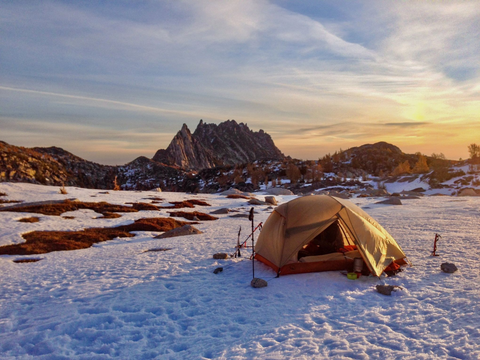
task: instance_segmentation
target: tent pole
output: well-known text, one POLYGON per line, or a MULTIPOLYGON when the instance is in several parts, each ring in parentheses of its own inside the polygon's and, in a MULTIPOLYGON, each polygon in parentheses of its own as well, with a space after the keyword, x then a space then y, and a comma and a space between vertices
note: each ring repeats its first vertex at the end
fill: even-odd
POLYGON ((255 259, 254 260, 255 255, 254 246, 254 208, 252 207, 249 214, 249 220, 251 220, 252 232, 252 271, 253 275, 252 279, 256 278, 255 277, 254 263, 255 259))

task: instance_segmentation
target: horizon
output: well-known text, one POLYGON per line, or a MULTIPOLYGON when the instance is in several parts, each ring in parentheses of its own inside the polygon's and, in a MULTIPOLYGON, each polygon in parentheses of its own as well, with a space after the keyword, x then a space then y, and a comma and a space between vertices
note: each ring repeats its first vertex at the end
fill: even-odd
POLYGON ((480 99, 480 42, 480 9, 476 2, 455 1, 438 3, 363 1, 344 1, 306 2, 237 0, 233 1, 182 1, 102 3, 92 2, 47 1, 39 3, 2 3, 0 88, 0 114, 1 140, 15 146, 34 147, 57 146, 85 159, 107 165, 122 165, 140 156, 152 157, 157 150, 166 148, 184 122, 193 131, 200 120, 216 124, 231 119, 247 124, 252 131, 265 130, 284 154, 294 158, 314 160, 339 150, 384 141, 399 147, 404 153, 443 153, 449 160, 468 159, 468 145, 478 142, 480 99))

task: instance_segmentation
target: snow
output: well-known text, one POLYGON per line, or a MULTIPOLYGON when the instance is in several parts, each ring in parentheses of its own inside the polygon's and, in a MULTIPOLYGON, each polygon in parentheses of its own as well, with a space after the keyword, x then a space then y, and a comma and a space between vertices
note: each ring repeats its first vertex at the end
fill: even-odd
POLYGON ((399 193, 403 191, 410 191, 414 189, 421 188, 425 189, 426 190, 430 189, 430 185, 424 181, 420 180, 422 179, 418 177, 411 181, 406 181, 404 182, 398 181, 391 183, 385 182, 384 185, 386 189, 389 193, 399 193))
MULTIPOLYGON (((272 359, 375 358, 402 359, 476 359, 480 358, 479 221, 480 198, 426 197, 404 201, 402 206, 378 205, 375 198, 352 199, 392 234, 414 264, 393 278, 362 277, 354 281, 337 272, 290 275, 277 278, 272 270, 255 261, 255 276, 268 280, 268 288, 251 289, 252 262, 248 260, 249 250, 245 249, 240 259, 214 260, 211 255, 218 252, 233 253, 239 227, 242 227, 241 240, 245 239, 251 226, 249 220, 219 215, 220 219, 196 225, 204 234, 163 239, 153 239, 158 233, 138 232, 136 237, 100 243, 88 249, 27 256, 0 256, 1 285, 0 290, 0 358, 5 359, 272 359), (375 292, 376 284, 398 285, 402 288, 388 297, 375 292), (460 270, 448 275, 439 270, 442 262, 453 262, 460 270), (441 235, 436 257, 431 257, 435 232, 441 235), (21 258, 42 258, 39 262, 17 264, 11 260, 21 258), (158 247, 172 249, 164 252, 143 252, 158 247), (218 274, 212 274, 217 267, 225 268, 218 274)), ((205 212, 225 207, 247 212, 250 208, 245 199, 228 199, 222 195, 120 191, 102 195, 100 190, 67 188, 68 195, 58 194, 59 188, 24 184, 0 183, 0 192, 7 193, 10 200, 39 201, 75 198, 84 201, 105 201, 118 204, 145 200, 148 196, 161 196, 167 202, 196 198, 205 200, 213 206, 190 209, 205 212)), ((74 219, 40 215, 39 223, 22 223, 14 221, 34 214, 0 212, 0 245, 20 242, 22 233, 34 230, 74 230, 87 227, 125 224, 142 217, 168 216, 166 210, 125 213, 119 219, 92 219, 99 214, 84 210, 69 213, 74 219)), ((265 206, 257 206, 254 222, 265 221, 269 214, 265 206)), ((279 204, 295 196, 277 196, 279 204)))

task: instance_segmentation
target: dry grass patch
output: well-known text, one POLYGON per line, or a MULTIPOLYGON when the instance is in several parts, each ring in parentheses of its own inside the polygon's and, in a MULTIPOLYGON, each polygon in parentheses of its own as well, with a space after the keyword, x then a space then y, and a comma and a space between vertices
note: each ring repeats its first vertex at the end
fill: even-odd
POLYGON ((8 196, 6 193, 0 192, 0 196, 8 196))
POLYGON ((149 249, 142 252, 162 252, 171 250, 171 248, 152 248, 154 249, 149 249))
POLYGON ((63 219, 69 219, 67 220, 74 219, 76 218, 73 216, 62 216, 63 219))
POLYGON ((28 255, 41 254, 56 251, 62 251, 82 249, 90 247, 94 244, 118 238, 133 237, 132 231, 156 231, 161 232, 168 231, 186 224, 196 224, 198 223, 184 222, 169 218, 146 218, 137 220, 132 224, 119 226, 111 228, 91 228, 78 231, 35 231, 21 235, 26 241, 25 243, 10 245, 0 247, 0 255, 28 255))
POLYGON ((18 220, 18 222, 30 223, 34 223, 39 222, 39 218, 37 217, 29 217, 27 218, 23 218, 18 220))
POLYGON ((138 212, 138 210, 128 206, 111 204, 106 202, 85 202, 66 200, 64 202, 60 203, 43 204, 19 206, 12 208, 6 208, 0 209, 0 211, 20 212, 35 213, 46 215, 60 216, 62 214, 66 212, 82 209, 89 209, 101 214, 115 212, 138 212))
POLYGON ((194 208, 196 204, 197 205, 202 206, 211 206, 211 205, 202 200, 190 199, 191 200, 187 200, 175 202, 169 202, 174 206, 162 207, 159 208, 163 209, 169 209, 176 208, 174 209, 183 208, 194 208))
POLYGON ((171 230, 175 228, 180 227, 187 224, 199 224, 196 222, 188 222, 180 221, 170 218, 145 218, 137 220, 132 224, 117 226, 116 229, 120 229, 128 232, 137 231, 155 231, 162 232, 171 230))
POLYGON ((18 200, 6 200, 0 199, 0 204, 18 203, 24 202, 20 200, 16 201, 18 200))
POLYGON ((96 219, 114 219, 123 216, 117 213, 106 212, 102 214, 104 215, 103 216, 95 218, 96 219))
POLYGON ((13 260, 14 263, 28 263, 37 262, 43 259, 39 258, 35 258, 37 259, 21 259, 13 260))
POLYGON ((159 207, 149 203, 137 202, 139 203, 125 203, 127 204, 131 204, 133 208, 139 211, 146 210, 146 211, 153 210, 159 210, 159 207))
POLYGON ((148 198, 143 198, 147 200, 152 200, 160 202, 164 201, 164 199, 159 197, 146 197, 148 198))
POLYGON ((56 251, 76 250, 90 247, 95 243, 111 240, 115 238, 133 237, 134 235, 118 229, 104 228, 94 228, 78 231, 36 231, 21 235, 27 241, 24 243, 0 247, 0 255, 26 255, 41 254, 56 251))
POLYGON ((193 212, 175 211, 177 212, 169 212, 169 215, 175 217, 182 217, 189 220, 193 220, 196 219, 205 221, 216 220, 219 218, 212 216, 211 215, 195 211, 193 212))

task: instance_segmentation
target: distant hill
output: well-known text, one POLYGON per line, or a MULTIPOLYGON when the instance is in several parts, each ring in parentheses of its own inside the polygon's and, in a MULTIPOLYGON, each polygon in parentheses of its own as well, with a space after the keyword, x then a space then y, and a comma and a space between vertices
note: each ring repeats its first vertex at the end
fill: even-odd
POLYGON ((19 147, 0 141, 0 181, 25 182, 59 186, 63 185, 103 189, 113 189, 115 182, 123 189, 146 190, 160 188, 167 191, 214 192, 234 187, 246 191, 253 191, 266 181, 279 184, 288 180, 286 186, 297 193, 335 186, 365 186, 359 180, 375 177, 378 182, 394 181, 401 175, 420 179, 434 188, 450 187, 445 182, 451 180, 458 186, 474 186, 477 181, 474 176, 460 177, 467 175, 458 167, 453 169, 454 162, 442 158, 403 153, 397 146, 383 142, 368 144, 329 154, 318 160, 298 160, 287 157, 276 147, 271 137, 262 130, 254 132, 245 124, 231 120, 218 124, 206 124, 201 120, 193 134, 185 124, 172 140, 167 149, 158 150, 152 159, 142 156, 123 166, 107 166, 88 161, 58 147, 30 148, 19 147), (425 164, 422 172, 415 167, 422 156, 425 164), (399 167, 408 169, 400 172, 399 167))

